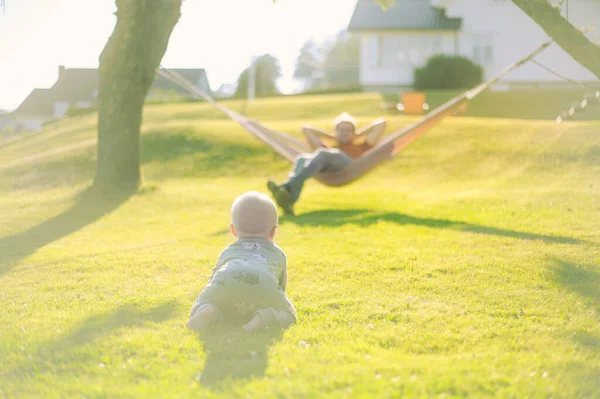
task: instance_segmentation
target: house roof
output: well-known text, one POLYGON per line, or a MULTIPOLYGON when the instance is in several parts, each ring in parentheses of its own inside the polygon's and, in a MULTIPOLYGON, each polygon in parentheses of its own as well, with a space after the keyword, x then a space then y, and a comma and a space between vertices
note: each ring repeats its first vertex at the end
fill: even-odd
MULTIPOLYGON (((210 89, 205 69, 170 69, 168 70, 176 72, 187 80, 193 83, 203 90, 210 93, 210 89)), ((177 91, 185 94, 189 94, 186 90, 160 75, 158 75, 152 86, 152 89, 156 89, 170 91, 177 91)))
POLYGON ((457 18, 448 18, 445 13, 445 9, 435 8, 431 5, 430 0, 398 0, 385 11, 381 7, 375 0, 358 0, 348 28, 351 31, 401 30, 459 30, 463 19, 457 18))
MULTIPOLYGON (((50 117, 54 114, 54 102, 67 102, 71 103, 96 101, 98 86, 98 69, 68 68, 61 67, 59 69, 59 77, 56 83, 49 89, 34 89, 31 93, 19 106, 14 112, 17 117, 31 116, 50 117)), ((210 94, 210 90, 205 69, 173 69, 177 72, 210 94)), ((186 90, 159 75, 150 89, 173 90, 185 94, 189 94, 186 90)))
POLYGON ((52 117, 54 110, 54 102, 55 100, 51 89, 34 89, 30 94, 19 106, 12 114, 16 117, 27 117, 31 116, 42 117, 52 117))
POLYGON ((66 102, 73 103, 81 101, 94 101, 98 83, 98 69, 66 69, 60 66, 59 71, 59 78, 55 84, 49 89, 34 89, 31 93, 19 106, 13 113, 18 117, 28 117, 32 116, 41 117, 51 117, 54 113, 54 102, 66 102))
POLYGON ((95 99, 95 94, 98 88, 98 69, 87 69, 71 68, 67 69, 59 68, 59 79, 50 90, 53 91, 55 101, 77 102, 78 101, 91 101, 95 99))
MULTIPOLYGON (((55 91, 56 97, 56 101, 67 101, 71 102, 95 100, 95 95, 98 89, 98 69, 63 69, 59 71, 59 79, 51 89, 55 91)), ((172 69, 185 78, 205 90, 210 90, 205 69, 172 69)), ((158 74, 152 85, 150 90, 155 89, 179 92, 183 94, 189 94, 186 90, 165 78, 158 74)))

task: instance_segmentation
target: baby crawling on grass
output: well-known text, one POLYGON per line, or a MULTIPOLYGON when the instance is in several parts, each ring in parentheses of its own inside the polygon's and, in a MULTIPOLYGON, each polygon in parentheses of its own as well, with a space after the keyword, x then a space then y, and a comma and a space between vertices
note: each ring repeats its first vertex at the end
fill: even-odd
POLYGON ((258 331, 267 328, 285 329, 296 322, 296 311, 285 295, 287 280, 287 261, 285 253, 273 241, 278 225, 277 207, 268 196, 252 190, 236 198, 232 204, 230 230, 237 240, 226 248, 220 255, 207 286, 201 292, 193 305, 186 326, 194 330, 200 330, 218 323, 238 325, 248 332, 258 331))

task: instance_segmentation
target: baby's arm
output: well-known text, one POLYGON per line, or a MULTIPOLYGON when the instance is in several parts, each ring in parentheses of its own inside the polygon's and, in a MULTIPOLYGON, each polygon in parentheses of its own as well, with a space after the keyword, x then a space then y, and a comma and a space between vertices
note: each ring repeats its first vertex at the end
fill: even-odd
POLYGON ((224 258, 224 252, 226 251, 223 251, 219 257, 216 264, 213 268, 211 272, 211 276, 209 280, 209 282, 210 282, 216 273, 216 272, 220 270, 223 265, 225 264, 224 258))
POLYGON ((279 284, 284 293, 286 292, 287 284, 287 278, 288 280, 287 271, 287 266, 283 268, 283 271, 279 281, 279 284))

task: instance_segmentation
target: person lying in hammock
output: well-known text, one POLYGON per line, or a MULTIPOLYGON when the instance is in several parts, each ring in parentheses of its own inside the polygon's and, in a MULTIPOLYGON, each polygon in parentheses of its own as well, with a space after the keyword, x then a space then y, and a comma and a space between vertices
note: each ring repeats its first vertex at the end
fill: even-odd
MULTIPOLYGON (((267 186, 278 204, 283 210, 285 214, 294 215, 293 205, 299 198, 305 181, 314 175, 321 172, 336 172, 347 166, 353 159, 357 158, 376 145, 383 135, 385 129, 366 129, 360 134, 356 134, 356 120, 347 113, 342 113, 334 121, 335 136, 326 133, 310 127, 303 127, 303 132, 309 144, 315 151, 311 153, 300 154, 297 158, 287 180, 280 185, 269 179, 267 186)), ((379 126, 383 126, 380 121, 379 126)))

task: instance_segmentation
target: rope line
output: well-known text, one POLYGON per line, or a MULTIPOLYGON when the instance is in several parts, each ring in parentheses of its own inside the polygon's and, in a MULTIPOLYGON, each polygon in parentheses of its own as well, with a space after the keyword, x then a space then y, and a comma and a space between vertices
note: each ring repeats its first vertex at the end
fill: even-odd
POLYGON ((598 89, 598 87, 582 83, 582 82, 574 80, 563 75, 551 69, 538 61, 534 59, 531 60, 531 61, 548 72, 566 81, 579 86, 582 88, 594 89, 598 89))

